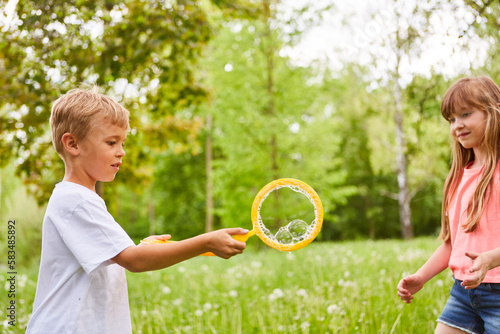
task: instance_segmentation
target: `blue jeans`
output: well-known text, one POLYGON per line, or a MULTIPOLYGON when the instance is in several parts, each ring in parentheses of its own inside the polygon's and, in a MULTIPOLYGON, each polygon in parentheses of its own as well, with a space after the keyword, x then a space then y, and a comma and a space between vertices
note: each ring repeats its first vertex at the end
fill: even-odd
POLYGON ((450 292, 450 296, 438 321, 452 327, 460 329, 468 333, 477 334, 483 333, 488 334, 493 334, 500 333, 500 283, 483 283, 475 289, 466 289, 460 285, 462 281, 456 280, 450 292))

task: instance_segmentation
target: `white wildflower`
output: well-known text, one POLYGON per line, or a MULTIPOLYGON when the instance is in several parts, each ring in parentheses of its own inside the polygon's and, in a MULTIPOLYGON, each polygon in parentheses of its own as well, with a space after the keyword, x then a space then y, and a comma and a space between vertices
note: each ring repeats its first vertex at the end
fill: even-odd
POLYGON ((308 296, 308 294, 306 290, 302 288, 296 291, 297 296, 304 297, 302 298, 307 298, 308 296))
POLYGON ((250 265, 251 265, 252 268, 260 268, 262 266, 262 262, 256 261, 252 261, 250 265))
POLYGON ((269 295, 269 300, 272 301, 273 301, 277 299, 283 298, 285 295, 283 291, 281 289, 277 288, 278 289, 274 289, 271 295, 269 295))
POLYGON ((28 279, 27 280, 27 275, 19 275, 18 278, 18 285, 21 289, 24 288, 28 279))
POLYGON ((328 314, 332 314, 338 312, 340 308, 339 307, 338 305, 334 304, 327 306, 327 312, 328 314))
POLYGON ((310 327, 310 323, 306 321, 307 322, 303 322, 300 326, 302 330, 306 330, 310 327))

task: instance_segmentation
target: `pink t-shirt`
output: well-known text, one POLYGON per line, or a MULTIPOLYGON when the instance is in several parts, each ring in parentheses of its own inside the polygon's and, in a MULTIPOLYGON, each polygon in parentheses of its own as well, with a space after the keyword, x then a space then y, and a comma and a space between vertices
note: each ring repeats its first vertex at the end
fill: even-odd
MULTIPOLYGON (((455 279, 463 280, 473 275, 468 272, 472 265, 472 260, 465 255, 466 251, 471 252, 482 253, 500 247, 500 191, 499 168, 498 164, 494 174, 494 179, 491 196, 479 223, 473 232, 466 233, 463 227, 467 219, 467 207, 479 181, 483 171, 482 167, 471 169, 466 168, 458 188, 450 204, 448 213, 450 224, 451 239, 452 251, 449 262, 449 266, 452 271, 455 279)), ((496 267, 488 272, 483 282, 486 283, 500 283, 500 267, 496 267)), ((487 191, 487 196, 491 192, 487 191)))

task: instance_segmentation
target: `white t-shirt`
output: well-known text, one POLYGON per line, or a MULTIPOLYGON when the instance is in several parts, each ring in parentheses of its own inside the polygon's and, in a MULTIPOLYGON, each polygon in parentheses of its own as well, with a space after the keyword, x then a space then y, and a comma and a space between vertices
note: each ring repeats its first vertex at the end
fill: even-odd
POLYGON ((64 181, 56 185, 49 201, 43 224, 41 261, 32 317, 28 325, 27 333, 32 334, 71 334, 106 334, 110 333, 123 334, 132 333, 125 269, 110 260, 126 248, 135 245, 133 241, 108 212, 104 202, 96 193, 81 185, 64 181))

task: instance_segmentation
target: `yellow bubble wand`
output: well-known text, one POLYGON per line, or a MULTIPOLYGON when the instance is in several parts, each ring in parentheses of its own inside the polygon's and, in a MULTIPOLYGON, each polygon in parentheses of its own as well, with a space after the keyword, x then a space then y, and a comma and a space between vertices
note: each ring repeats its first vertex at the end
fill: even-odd
MULTIPOLYGON (((296 179, 288 178, 283 178, 272 181, 262 188, 256 196, 253 202, 251 214, 253 229, 246 234, 233 236, 234 239, 245 243, 251 236, 256 235, 267 245, 280 251, 292 251, 297 250, 306 246, 313 241, 321 230, 324 215, 321 201, 314 189, 304 182, 296 179), (273 236, 265 226, 260 212, 263 203, 270 193, 284 187, 289 188, 294 191, 305 195, 314 206, 314 219, 310 225, 300 220, 294 220, 286 226, 280 228, 278 232, 273 236), (286 238, 279 238, 284 235, 286 238)), ((175 242, 176 241, 150 239, 145 239, 140 242, 148 244, 167 243, 175 242)), ((214 254, 209 252, 200 255, 213 256, 214 254)))

